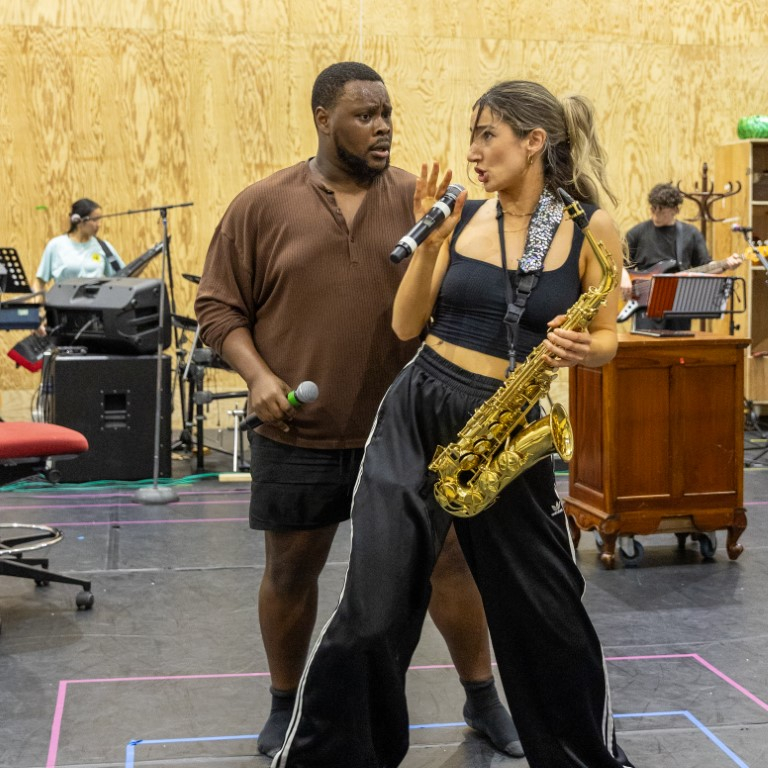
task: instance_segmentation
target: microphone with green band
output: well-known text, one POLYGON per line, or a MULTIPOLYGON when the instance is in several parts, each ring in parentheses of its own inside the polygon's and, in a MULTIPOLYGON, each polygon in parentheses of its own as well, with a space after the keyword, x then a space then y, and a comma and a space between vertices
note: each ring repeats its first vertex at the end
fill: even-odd
MULTIPOLYGON (((319 392, 317 385, 311 381, 303 381, 293 390, 288 393, 286 397, 290 404, 295 408, 299 408, 304 404, 313 402, 317 399, 319 392)), ((263 424, 263 420, 259 418, 256 414, 252 414, 240 423, 239 430, 244 431, 249 428, 254 428, 263 424)))

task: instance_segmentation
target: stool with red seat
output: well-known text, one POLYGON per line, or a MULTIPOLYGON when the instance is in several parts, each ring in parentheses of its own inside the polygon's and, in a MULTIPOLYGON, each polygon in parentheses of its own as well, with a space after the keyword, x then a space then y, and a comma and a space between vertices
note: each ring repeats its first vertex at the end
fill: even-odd
MULTIPOLYGON (((43 474, 50 482, 57 482, 56 470, 51 465, 51 460, 73 458, 89 449, 87 439, 77 431, 55 424, 24 422, 0 422, 0 485, 39 473, 43 474)), ((48 558, 27 558, 27 553, 43 549, 61 541, 63 534, 59 529, 46 525, 19 523, 0 523, 0 575, 5 575, 33 579, 38 586, 47 586, 51 581, 79 585, 83 588, 76 597, 77 608, 90 609, 94 602, 90 581, 79 579, 48 571, 48 558)))

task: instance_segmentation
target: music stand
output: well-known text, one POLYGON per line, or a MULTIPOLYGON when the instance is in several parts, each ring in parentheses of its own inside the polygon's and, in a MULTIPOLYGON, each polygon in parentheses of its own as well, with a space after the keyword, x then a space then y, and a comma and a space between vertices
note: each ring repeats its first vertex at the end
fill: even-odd
POLYGON ((0 287, 0 296, 4 293, 30 293, 32 292, 26 276, 17 251, 13 248, 0 247, 0 266, 3 266, 5 274, 0 270, 3 279, 3 283, 0 287))
POLYGON ((30 303, 30 299, 42 295, 42 292, 32 292, 17 252, 14 248, 0 247, 0 330, 34 330, 40 325, 40 308, 38 304, 30 303), (11 299, 3 300, 4 293, 13 294, 23 294, 11 299))
MULTIPOLYGON (((733 293, 734 283, 738 280, 743 282, 743 278, 702 273, 681 273, 653 275, 651 283, 646 312, 647 317, 657 319, 676 317, 683 318, 718 319, 727 311, 726 304, 733 293)), ((634 329, 631 333, 661 337, 666 336, 694 336, 694 331, 656 329, 634 329)))

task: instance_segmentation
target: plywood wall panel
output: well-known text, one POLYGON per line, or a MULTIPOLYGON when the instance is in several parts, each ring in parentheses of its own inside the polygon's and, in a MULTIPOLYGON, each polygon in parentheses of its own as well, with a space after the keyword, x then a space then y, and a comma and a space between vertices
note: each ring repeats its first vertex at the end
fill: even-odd
MULTIPOLYGON (((294 0, 287 3, 289 34, 294 35, 308 35, 314 38, 333 35, 342 38, 358 34, 360 29, 367 21, 376 17, 380 9, 379 4, 375 6, 368 0, 294 0)), ((409 7, 408 14, 413 15, 416 10, 409 7)))
MULTIPOLYGON (((17 136, 16 159, 11 177, 11 186, 22 210, 17 225, 27 226, 36 206, 47 206, 57 191, 69 186, 73 170, 70 164, 69 137, 73 135, 74 123, 69 97, 74 91, 75 73, 73 62, 66 57, 62 62, 60 52, 67 47, 67 36, 62 30, 33 28, 16 37, 19 44, 17 55, 23 59, 24 67, 16 70, 13 77, 11 102, 14 109, 21 113, 24 125, 23 133, 17 136)), ((46 237, 51 230, 47 229, 42 235, 46 237)), ((28 241, 23 245, 32 246, 28 241)))
POLYGON ((688 45, 701 47, 716 46, 743 46, 745 49, 750 46, 763 47, 765 43, 765 30, 767 10, 764 0, 719 0, 719 2, 705 3, 692 0, 673 0, 667 5, 672 21, 672 43, 676 45, 688 45))
POLYGON ((286 27, 285 3, 260 0, 191 0, 172 0, 161 3, 160 14, 164 28, 192 35, 206 34, 223 36, 241 34, 248 32, 257 32, 261 29, 273 29, 278 26, 286 27))
MULTIPOLYGON (((609 174, 621 202, 614 214, 624 229, 647 215, 646 192, 657 181, 673 180, 691 188, 700 178, 702 162, 708 162, 716 187, 725 183, 714 164, 714 146, 735 140, 738 117, 768 111, 768 47, 765 36, 765 0, 723 0, 705 5, 698 0, 652 1, 522 0, 512 3, 478 0, 469 7, 437 1, 375 3, 370 0, 157 0, 106 3, 101 0, 3 0, 0 11, 0 164, 4 177, 4 202, 0 209, 0 244, 17 247, 31 276, 47 239, 65 230, 70 202, 84 194, 99 201, 108 212, 193 202, 193 207, 168 210, 175 298, 179 312, 191 316, 195 288, 180 273, 199 274, 212 231, 231 198, 246 185, 314 153, 316 142, 309 101, 314 76, 325 66, 339 60, 365 60, 385 76, 395 109, 393 163, 412 171, 433 158, 451 167, 474 196, 483 193, 466 173, 470 105, 486 88, 502 78, 538 79, 558 94, 577 90, 592 99, 609 159, 609 174)), ((161 237, 156 212, 105 219, 103 233, 130 261, 161 237)), ((0 390, 27 392, 34 375, 14 370, 4 353, 20 336, 0 331, 0 390)), ((163 262, 156 258, 145 275, 157 275, 163 262)))
POLYGON ((381 4, 372 0, 362 0, 360 4, 364 9, 362 23, 366 43, 371 36, 388 36, 400 41, 403 51, 412 54, 418 52, 418 44, 414 49, 413 42, 433 39, 442 40, 458 38, 492 38, 503 39, 515 36, 510 27, 513 19, 522 13, 518 9, 521 3, 499 3, 492 0, 478 0, 471 5, 471 12, 467 5, 447 3, 433 0, 405 5, 398 3, 381 4))
POLYGON ((155 0, 132 0, 128 2, 104 2, 104 0, 4 0, 0 7, 0 25, 37 26, 53 26, 67 28, 77 28, 82 27, 100 29, 135 28, 157 28, 162 22, 162 16, 158 11, 163 4, 155 0))

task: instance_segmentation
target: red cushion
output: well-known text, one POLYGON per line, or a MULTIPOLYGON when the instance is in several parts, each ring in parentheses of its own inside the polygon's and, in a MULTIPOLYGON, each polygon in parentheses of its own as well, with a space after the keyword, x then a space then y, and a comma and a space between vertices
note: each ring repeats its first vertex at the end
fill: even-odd
POLYGON ((45 423, 23 422, 0 422, 0 459, 15 459, 77 454, 87 451, 89 446, 86 438, 81 433, 63 426, 45 423))

